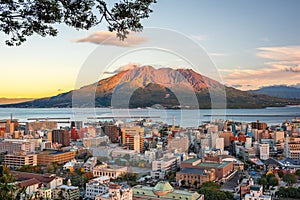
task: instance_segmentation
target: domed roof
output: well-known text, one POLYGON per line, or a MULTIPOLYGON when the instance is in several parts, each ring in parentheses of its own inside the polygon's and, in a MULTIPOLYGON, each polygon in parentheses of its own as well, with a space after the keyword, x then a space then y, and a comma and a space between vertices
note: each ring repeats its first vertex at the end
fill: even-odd
POLYGON ((153 190, 154 194, 158 195, 159 196, 163 196, 169 193, 174 191, 174 189, 170 184, 168 181, 159 181, 156 185, 153 190))

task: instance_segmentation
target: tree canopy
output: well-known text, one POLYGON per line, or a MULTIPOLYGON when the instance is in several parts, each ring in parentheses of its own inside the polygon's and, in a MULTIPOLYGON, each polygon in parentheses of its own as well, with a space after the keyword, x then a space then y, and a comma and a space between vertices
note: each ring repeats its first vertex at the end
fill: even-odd
POLYGON ((57 36, 58 31, 55 25, 60 24, 65 24, 78 30, 83 29, 88 29, 101 23, 106 20, 108 26, 108 30, 117 32, 117 37, 124 40, 131 30, 132 32, 142 31, 143 27, 141 20, 149 17, 151 12, 154 12, 150 8, 151 4, 156 3, 156 0, 121 0, 110 7, 105 0, 8 0, 0 2, 0 31, 8 35, 10 39, 6 40, 6 44, 10 46, 19 45, 26 41, 26 38, 35 34, 43 36, 57 36))

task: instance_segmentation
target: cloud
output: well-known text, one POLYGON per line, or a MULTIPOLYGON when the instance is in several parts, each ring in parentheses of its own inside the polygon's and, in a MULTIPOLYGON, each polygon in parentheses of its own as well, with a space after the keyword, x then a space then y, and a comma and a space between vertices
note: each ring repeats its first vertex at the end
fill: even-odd
POLYGON ((127 34, 127 38, 123 40, 123 41, 116 37, 116 32, 102 31, 98 31, 100 32, 96 32, 84 38, 76 39, 73 41, 78 42, 87 42, 104 45, 109 45, 123 47, 132 47, 137 46, 140 44, 146 43, 148 40, 148 39, 144 37, 138 36, 132 33, 128 35, 127 34))
POLYGON ((117 74, 118 73, 122 71, 130 70, 141 66, 141 64, 135 63, 129 63, 129 64, 122 66, 117 69, 113 71, 108 71, 104 72, 104 74, 111 75, 117 74))
POLYGON ((208 53, 209 56, 227 56, 227 54, 223 53, 208 53))
POLYGON ((196 40, 202 41, 207 40, 208 36, 206 35, 192 35, 191 37, 196 40))
POLYGON ((240 67, 235 68, 237 69, 220 69, 220 71, 223 75, 223 78, 226 84, 231 85, 240 85, 244 86, 240 89, 248 90, 246 89, 255 89, 265 85, 280 84, 286 84, 290 85, 298 83, 300 78, 300 46, 283 46, 281 47, 262 47, 257 49, 258 51, 256 55, 257 57, 266 59, 271 61, 264 62, 265 67, 261 68, 251 69, 247 69, 240 67))

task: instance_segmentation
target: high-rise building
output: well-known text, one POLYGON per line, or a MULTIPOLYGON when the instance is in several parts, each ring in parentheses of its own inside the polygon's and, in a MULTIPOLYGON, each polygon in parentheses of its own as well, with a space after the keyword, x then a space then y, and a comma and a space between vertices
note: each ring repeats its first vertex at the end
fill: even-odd
POLYGON ((233 132, 221 132, 219 137, 222 138, 224 138, 224 146, 227 147, 231 144, 231 138, 235 136, 234 135, 233 132))
POLYGON ((138 153, 143 153, 144 151, 144 130, 143 128, 138 126, 133 126, 135 127, 127 127, 121 128, 122 136, 122 146, 124 149, 135 150, 140 152, 138 153), (139 144, 139 145, 137 144, 138 142, 139 144), (139 149, 139 150, 137 149, 138 147, 139 149))
POLYGON ((10 118, 12 119, 4 120, 0 120, 0 128, 2 128, 5 133, 13 133, 13 132, 18 130, 18 126, 19 126, 18 120, 14 119, 10 118))
POLYGON ((220 150, 220 153, 223 154, 224 150, 224 138, 216 138, 216 144, 215 148, 220 150))
POLYGON ((111 124, 106 124, 101 127, 104 134, 107 135, 112 143, 118 143, 120 142, 121 130, 118 126, 111 124))
POLYGON ((64 129, 59 129, 57 130, 52 130, 52 143, 56 143, 61 144, 64 146, 69 146, 70 144, 70 140, 69 131, 64 129))
POLYGON ((261 160, 265 160, 269 159, 269 144, 260 144, 260 158, 261 160))
POLYGON ((257 122, 252 122, 251 125, 252 129, 265 130, 266 130, 267 126, 267 124, 259 121, 258 119, 257 122))

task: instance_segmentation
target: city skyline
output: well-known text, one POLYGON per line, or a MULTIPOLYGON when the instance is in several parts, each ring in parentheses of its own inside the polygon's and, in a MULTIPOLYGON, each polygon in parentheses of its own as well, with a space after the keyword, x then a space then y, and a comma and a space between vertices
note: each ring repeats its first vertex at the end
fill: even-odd
MULTIPOLYGON (((281 1, 256 1, 252 2, 238 1, 219 2, 215 1, 191 1, 187 3, 179 0, 170 2, 160 1, 153 6, 154 13, 152 13, 149 19, 143 21, 144 27, 153 27, 170 29, 181 33, 191 38, 205 49, 216 66, 225 84, 242 90, 253 89, 266 85, 284 84, 293 85, 299 83, 300 51, 299 37, 300 33, 300 22, 296 20, 300 15, 297 11, 300 2, 296 1, 285 2, 281 1)), ((0 49, 1 57, 1 64, 4 75, 1 79, 1 97, 17 98, 22 97, 36 98, 54 95, 74 89, 77 76, 82 65, 94 49, 100 46, 107 48, 125 48, 129 51, 136 48, 139 44, 150 42, 147 38, 128 38, 127 44, 117 42, 105 44, 105 40, 112 35, 106 31, 106 24, 102 24, 87 31, 77 31, 62 25, 57 25, 60 32, 56 38, 33 36, 25 43, 19 47, 8 47, 3 42, 8 37, 1 33, 0 38, 2 44, 0 49), (97 41, 91 40, 96 38, 97 41)), ((166 65, 182 67, 182 63, 178 61, 167 63, 160 63, 166 65)), ((136 60, 128 60, 128 63, 136 63, 136 60)))

